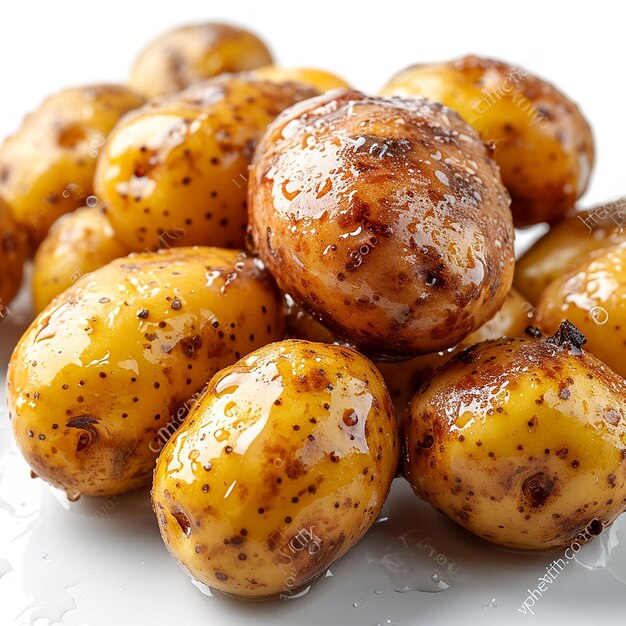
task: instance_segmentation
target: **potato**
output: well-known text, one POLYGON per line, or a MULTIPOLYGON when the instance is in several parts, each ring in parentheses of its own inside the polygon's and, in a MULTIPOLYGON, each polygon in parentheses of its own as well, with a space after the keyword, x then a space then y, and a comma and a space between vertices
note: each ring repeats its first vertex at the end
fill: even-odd
POLYGON ((66 290, 80 277, 105 265, 113 260, 127 255, 129 251, 115 239, 113 231, 108 221, 98 207, 85 207, 60 218, 53 226, 38 249, 34 259, 32 283, 33 299, 36 311, 40 312, 59 294, 66 290))
POLYGON ((8 314, 8 305, 17 293, 21 285, 26 251, 26 243, 23 231, 19 229, 14 220, 7 204, 0 197, 0 267, 2 267, 2 275, 0 279, 0 321, 8 314))
POLYGON ((542 294, 537 307, 538 324, 547 331, 551 331, 559 326, 563 319, 567 319, 577 326, 586 336, 588 351, 605 363, 621 376, 626 378, 626 361, 624 349, 626 345, 626 242, 619 245, 593 252, 568 272, 551 283, 542 294))
POLYGON ((338 76, 330 72, 321 69, 309 68, 283 68, 276 66, 265 66, 254 71, 255 76, 261 79, 276 82, 281 82, 290 81, 304 83, 322 92, 338 88, 349 88, 350 86, 347 82, 338 76))
POLYGON ((531 302, 536 305, 543 290, 553 281, 577 264, 590 252, 597 249, 604 248, 626 241, 626 235, 615 223, 620 221, 618 212, 626 200, 622 199, 583 211, 570 214, 552 226, 546 234, 534 243, 532 247, 516 262, 513 285, 531 302))
POLYGON ((284 108, 317 92, 297 83, 275 84, 240 75, 223 77, 195 85, 181 93, 154 100, 124 119, 111 135, 99 159, 94 183, 118 239, 133 251, 175 246, 206 245, 233 248, 243 247, 247 222, 246 196, 248 169, 256 141, 270 121, 284 108))
POLYGON ((403 472, 417 494, 462 526, 488 541, 518 549, 550 549, 588 540, 614 521, 626 503, 626 382, 598 360, 579 348, 585 339, 570 323, 564 323, 553 338, 512 338, 483 342, 459 354, 435 374, 413 399, 404 426, 405 459, 403 472))
POLYGON ((333 91, 290 108, 271 124, 257 148, 251 170, 248 199, 252 237, 258 253, 284 290, 344 339, 371 356, 404 357, 446 349, 477 328, 500 307, 511 285, 513 269, 513 231, 507 193, 501 183, 497 168, 477 134, 450 109, 418 98, 373 98, 354 91, 333 91))
POLYGON ((180 423, 192 399, 218 370, 231 364, 250 351, 284 337, 282 304, 269 276, 258 263, 241 252, 207 248, 188 248, 136 255, 116 260, 80 279, 43 311, 22 337, 10 362, 8 376, 8 405, 15 439, 29 464, 39 476, 72 495, 115 495, 141 486, 149 482, 157 454, 180 423))
POLYGON ((194 578, 221 591, 244 597, 262 597, 295 591, 323 572, 357 542, 377 518, 394 477, 399 456, 397 424, 389 395, 375 366, 364 357, 348 348, 302 341, 290 340, 263 347, 215 376, 175 437, 170 440, 159 457, 151 495, 161 534, 169 551, 194 578))
POLYGON ((552 85, 520 68, 495 60, 474 56, 467 56, 449 62, 418 65, 408 68, 392 78, 382 91, 383 95, 416 95, 430 98, 452 108, 477 129, 485 140, 494 143, 494 157, 500 168, 503 182, 511 194, 515 226, 522 227, 541 222, 555 222, 586 191, 594 161, 594 142, 589 124, 576 105, 552 85))
POLYGON ((179 91, 193 83, 223 73, 247 71, 272 63, 272 56, 263 42, 255 35, 244 29, 221 23, 208 22, 179 27, 162 34, 143 49, 137 58, 132 69, 130 83, 133 88, 151 98, 179 91))
POLYGON ((18 131, 6 140, 0 149, 0 193, 10 206, 15 218, 28 232, 35 246, 42 241, 53 222, 60 216, 84 205, 86 198, 93 194, 92 182, 97 155, 105 141, 106 136, 124 113, 143 104, 143 98, 123 86, 107 84, 98 84, 67 89, 46 99, 36 111, 27 116, 18 131))

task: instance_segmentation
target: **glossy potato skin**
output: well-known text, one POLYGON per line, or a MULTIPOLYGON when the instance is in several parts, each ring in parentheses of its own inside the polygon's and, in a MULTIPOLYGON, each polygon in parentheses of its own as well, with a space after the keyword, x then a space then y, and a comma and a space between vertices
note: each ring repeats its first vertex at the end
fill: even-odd
POLYGON ((180 27, 162 34, 145 47, 137 58, 132 69, 130 83, 132 87, 149 98, 177 92, 196 82, 213 77, 219 74, 247 71, 272 63, 272 56, 266 46, 257 36, 246 30, 226 24, 209 22, 180 27))
POLYGON ((23 454, 37 475, 70 493, 96 496, 118 494, 141 486, 149 482, 158 451, 179 424, 180 411, 218 370, 237 361, 243 354, 284 336, 282 303, 270 278, 257 262, 240 252, 206 248, 188 248, 131 256, 116 260, 80 279, 41 313, 21 339, 10 361, 8 376, 8 401, 14 436, 23 454))
POLYGON ((98 207, 84 207, 60 218, 53 226, 35 254, 33 265, 32 286, 33 300, 36 312, 40 312, 58 295, 67 289, 82 276, 99 268, 118 258, 125 256, 129 253, 128 249, 115 238, 111 225, 98 207))
POLYGON ((611 523, 624 508, 626 500, 626 383, 605 365, 575 345, 529 338, 503 339, 481 343, 459 354, 432 377, 412 400, 404 426, 404 474, 416 493, 457 523, 486 540, 514 549, 551 549, 587 540, 611 523))
POLYGON ((152 492, 153 505, 167 549, 194 578, 224 592, 244 597, 260 597, 292 593, 326 570, 361 538, 377 517, 389 491, 399 457, 397 422, 389 396, 379 373, 369 360, 347 348, 292 339, 264 347, 216 375, 176 436, 170 440, 158 460, 152 492))
POLYGON ((400 72, 380 91, 384 95, 415 95, 427 97, 444 104, 455 110, 480 133, 485 140, 495 143, 494 157, 500 168, 503 182, 511 194, 515 226, 522 227, 541 222, 554 222, 565 213, 586 190, 594 162, 594 143, 590 126, 576 105, 551 84, 521 69, 500 61, 470 55, 446 63, 417 65, 400 72))
POLYGON ((248 75, 222 77, 194 85, 181 93, 153 100, 123 120, 111 135, 99 160, 95 178, 95 187, 118 239, 134 252, 173 246, 208 245, 230 248, 243 248, 247 221, 246 197, 248 169, 256 142, 269 122, 283 109, 297 101, 315 94, 315 90, 296 83, 276 84, 258 80, 248 75))
POLYGON ((333 89, 344 88, 350 88, 350 86, 345 80, 334 74, 325 70, 314 68, 284 68, 272 65, 259 68, 253 72, 258 78, 274 82, 284 82, 288 81, 299 82, 310 86, 316 89, 320 92, 325 92, 333 89))
POLYGON ((610 247, 626 241, 626 233, 620 229, 611 216, 619 219, 615 212, 617 204, 608 203, 598 207, 570 214, 552 226, 549 231, 532 245, 516 262, 513 286, 532 303, 537 304, 544 289, 553 281, 559 278, 594 250, 610 247), (598 215, 603 215, 606 211, 606 216, 599 220, 598 215))
POLYGON ((513 269, 513 230, 506 191, 501 184, 497 169, 477 135, 455 113, 437 104, 415 98, 375 99, 354 91, 333 91, 290 108, 271 125, 258 146, 252 166, 248 193, 251 233, 257 251, 284 291, 357 349, 372 356, 405 357, 449 348, 477 328, 500 307, 511 284, 513 269))
POLYGON ((10 206, 16 220, 27 230, 34 245, 39 244, 57 218, 84 205, 86 198, 93 194, 93 179, 97 156, 108 134, 123 114, 145 103, 142 97, 123 86, 110 84, 99 84, 66 89, 48 98, 34 112, 27 116, 15 134, 7 138, 0 149, 0 193, 10 206))
POLYGON ((23 269, 26 253, 26 245, 25 234, 15 222, 8 206, 0 196, 0 266, 2 270, 0 281, 0 321, 8 314, 7 307, 18 291, 22 283, 23 269))
POLYGON ((623 377, 626 377, 626 242, 616 246, 592 252, 578 264, 550 284, 542 294, 537 307, 538 323, 549 333, 559 326, 562 320, 567 319, 579 328, 587 338, 586 349, 623 377))

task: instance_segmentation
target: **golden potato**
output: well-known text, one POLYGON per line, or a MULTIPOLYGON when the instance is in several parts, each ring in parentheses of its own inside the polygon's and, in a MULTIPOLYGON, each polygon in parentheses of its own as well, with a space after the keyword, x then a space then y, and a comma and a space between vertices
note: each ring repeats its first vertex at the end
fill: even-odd
POLYGON ((99 84, 67 89, 46 99, 36 111, 27 116, 19 130, 0 147, 0 195, 4 196, 16 219, 28 232, 35 245, 40 243, 55 220, 60 216, 84 205, 86 198, 93 194, 93 179, 96 159, 107 135, 124 113, 143 104, 143 98, 123 86, 106 84, 99 84))
POLYGON ((455 110, 488 141, 494 144, 494 157, 500 168, 503 182, 510 193, 515 226, 522 227, 541 222, 553 222, 565 213, 586 190, 594 162, 594 142, 589 124, 576 105, 552 85, 520 68, 495 60, 473 56, 468 56, 444 63, 416 65, 400 72, 381 90, 383 95, 419 95, 440 102, 455 110))
POLYGON ((502 185, 495 165, 476 133, 451 110, 419 98, 373 98, 354 91, 333 91, 290 108, 271 124, 257 148, 251 170, 248 196, 251 231, 255 248, 284 291, 342 337, 368 355, 401 357, 447 349, 478 327, 500 307, 511 285, 513 270, 513 233, 508 194, 502 185))
POLYGON ((548 549, 588 540, 614 521, 626 503, 626 382, 593 356, 579 349, 585 338, 570 324, 565 323, 554 338, 512 338, 483 342, 459 354, 435 374, 413 399, 404 426, 405 459, 404 473, 418 495, 465 528, 488 541, 518 549, 548 549))
POLYGON ((276 66, 265 66, 254 71, 254 74, 260 79, 279 83, 289 81, 304 83, 316 89, 321 92, 325 92, 337 88, 350 88, 350 85, 344 80, 338 76, 325 70, 313 68, 284 68, 276 66))
POLYGON ((132 69, 130 83, 133 88, 150 98, 179 91, 200 80, 207 79, 222 73, 248 71, 272 63, 272 56, 263 42, 255 35, 244 29, 221 23, 208 22, 179 27, 162 34, 143 49, 137 58, 132 69))
POLYGON ((626 377, 626 243, 593 252, 569 271, 551 283, 542 294, 537 307, 538 324, 549 333, 557 328, 565 318, 578 327, 585 335, 587 339, 586 349, 623 377, 626 377))
POLYGON ((2 272, 0 279, 0 320, 7 316, 7 307, 18 291, 21 285, 23 272, 23 268, 26 255, 26 243, 24 234, 15 223, 8 205, 0 197, 0 265, 2 272))
POLYGON ((597 249, 604 248, 626 241, 626 235, 618 225, 622 221, 619 213, 626 204, 623 199, 583 211, 570 214, 552 226, 546 234, 534 243, 532 247, 516 261, 513 285, 531 302, 536 305, 544 289, 553 281, 577 264, 590 252, 597 249))
POLYGON ((223 77, 195 85, 180 93, 154 100, 124 119, 111 135, 99 159, 94 183, 118 239, 134 252, 171 246, 210 245, 231 248, 243 247, 247 222, 246 199, 248 168, 256 142, 269 122, 284 108, 317 92, 297 83, 274 84, 245 75, 223 77))
POLYGON ((366 358, 348 348, 288 339, 262 348, 216 375, 175 437, 169 441, 158 460, 151 497, 161 533, 169 552, 195 579, 227 593, 247 597, 261 597, 296 591, 328 568, 361 538, 378 516, 394 478, 399 456, 397 423, 389 395, 378 371, 366 358))
POLYGON ((10 362, 8 376, 8 401, 13 430, 18 446, 37 475, 74 495, 112 495, 138 488, 149 481, 158 451, 180 423, 192 398, 219 369, 231 364, 250 351, 284 337, 282 303, 269 276, 258 263, 241 252, 207 248, 188 248, 136 255, 118 259, 77 281, 40 314, 19 342, 10 362))
POLYGON ((129 252, 126 247, 116 240, 109 222, 98 207, 85 207, 60 218, 53 226, 38 249, 34 259, 32 282, 32 290, 35 309, 39 313, 51 302, 53 298, 64 291, 83 275, 93 271, 120 257, 126 256, 129 252))

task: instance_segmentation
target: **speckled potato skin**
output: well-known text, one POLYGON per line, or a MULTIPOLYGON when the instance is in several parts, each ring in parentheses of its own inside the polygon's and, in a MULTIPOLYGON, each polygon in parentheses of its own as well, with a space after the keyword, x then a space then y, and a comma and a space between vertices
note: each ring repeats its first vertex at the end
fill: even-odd
POLYGON ((551 549, 590 539, 621 514, 626 502, 626 383, 608 367, 578 347, 580 343, 529 337, 502 339, 481 343, 457 355, 424 385, 412 401, 404 425, 404 473, 416 493, 460 525, 488 541, 518 549, 551 549))
POLYGON ((290 108, 271 124, 257 148, 251 170, 248 198, 251 230, 255 248, 284 291, 357 349, 373 356, 404 357, 446 349, 477 328, 500 307, 511 284, 513 269, 513 233, 508 195, 500 181, 497 168, 474 131, 450 109, 418 98, 373 98, 354 91, 333 91, 290 108))
POLYGON ((578 264, 550 284, 541 295, 537 308, 538 322, 548 333, 557 328, 563 319, 567 319, 577 326, 585 335, 587 339, 586 349, 623 377, 626 377, 626 242, 616 246, 592 252, 578 264))
POLYGON ((516 261, 513 286, 532 303, 537 304, 542 293, 548 285, 576 265, 592 251, 613 246, 626 241, 626 232, 620 230, 615 220, 620 221, 617 203, 608 203, 598 207, 570 214, 552 226, 546 234, 534 243, 532 247, 516 261))
POLYGON ((246 30, 226 24, 210 22, 179 27, 165 33, 156 38, 143 49, 136 59, 131 72, 130 85, 139 92, 150 98, 180 91, 193 83, 224 73, 232 73, 253 70, 259 67, 272 63, 272 56, 266 46, 257 36, 246 30))
POLYGON ((41 313, 21 339, 10 361, 8 376, 8 401, 14 436, 23 454, 37 475, 72 494, 97 495, 120 494, 148 483, 159 451, 180 422, 192 398, 218 370, 233 363, 252 350, 284 336, 282 304, 271 279, 258 263, 241 252, 207 248, 186 248, 120 258, 82 278, 41 313))
POLYGON ((288 339, 262 348, 216 375, 180 430, 159 456, 151 495, 160 530, 169 551, 193 577, 221 591, 244 597, 260 597, 291 593, 312 580, 350 549, 375 521, 386 498, 396 470, 399 454, 397 424, 392 404, 379 372, 369 360, 349 348, 288 339))
POLYGON ((515 226, 522 227, 541 222, 555 222, 586 191, 594 161, 594 143, 590 126, 576 105, 551 84, 507 63, 475 56, 467 56, 449 62, 413 66, 399 73, 380 91, 384 95, 414 95, 427 97, 451 107, 477 129, 485 140, 495 143, 494 157, 500 168, 503 182, 511 194, 515 226))
POLYGON ((342 78, 332 73, 322 69, 312 68, 284 68, 276 66, 266 66, 253 71, 258 78, 274 82, 281 82, 290 81, 299 82, 310 86, 316 89, 320 92, 325 92, 333 89, 344 88, 350 88, 350 85, 342 78))
POLYGON ((118 258, 125 256, 129 253, 128 249, 115 238, 112 228, 107 219, 98 207, 84 207, 60 218, 53 226, 35 254, 33 266, 32 283, 32 293, 35 310, 39 313, 58 295, 67 289, 82 276, 99 268, 118 258))
POLYGON ((23 272, 23 268, 26 255, 26 245, 25 234, 15 222, 7 204, 0 197, 0 265, 2 269, 0 277, 0 321, 8 315, 7 307, 18 291, 21 285, 23 272))
POLYGON ((286 107, 318 92, 298 83, 276 84, 258 80, 248 75, 232 75, 197 84, 180 93, 153 100, 123 120, 111 135, 99 160, 94 184, 118 239, 134 252, 173 246, 208 245, 230 248, 244 247, 247 218, 246 202, 248 169, 257 140, 269 122, 286 107))
POLYGON ((144 103, 142 97, 123 86, 110 84, 98 84, 67 89, 49 97, 34 112, 27 116, 15 134, 7 138, 0 148, 0 195, 4 196, 18 222, 27 230, 34 245, 39 244, 57 218, 84 205, 87 197, 93 194, 92 182, 97 156, 108 134, 122 115, 144 103))

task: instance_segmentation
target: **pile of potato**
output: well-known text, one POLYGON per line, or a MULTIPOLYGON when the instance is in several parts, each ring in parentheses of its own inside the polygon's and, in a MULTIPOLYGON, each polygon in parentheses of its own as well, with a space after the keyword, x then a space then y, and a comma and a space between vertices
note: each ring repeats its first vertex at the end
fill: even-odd
POLYGON ((0 148, 0 300, 4 310, 19 289, 25 258, 34 253, 33 296, 38 315, 15 349, 8 370, 8 403, 15 440, 36 475, 76 497, 116 495, 152 483, 152 504, 168 550, 193 577, 219 590, 247 598, 293 592, 310 582, 359 540, 376 519, 398 471, 433 506, 480 537, 512 548, 543 549, 591 539, 626 508, 626 241, 619 223, 620 201, 579 212, 574 206, 587 187, 595 155, 590 127, 578 108, 551 84, 509 64, 473 56, 442 64, 413 66, 391 79, 378 95, 365 95, 326 71, 276 68, 264 42, 241 28, 211 23, 176 29, 154 40, 137 58, 129 85, 94 85, 68 89, 47 99, 0 148), (515 264, 514 229, 544 222, 552 228, 515 264))

